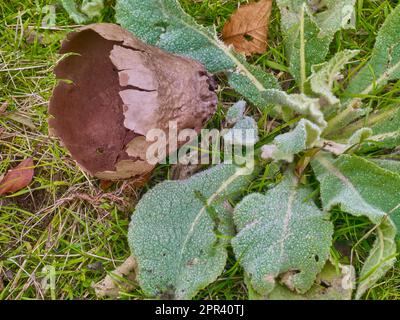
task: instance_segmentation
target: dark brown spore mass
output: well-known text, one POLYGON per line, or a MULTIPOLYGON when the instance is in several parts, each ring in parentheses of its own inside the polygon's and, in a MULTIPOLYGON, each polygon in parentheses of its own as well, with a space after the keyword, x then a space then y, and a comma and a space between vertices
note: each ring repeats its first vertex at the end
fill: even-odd
POLYGON ((122 101, 119 95, 120 87, 117 71, 109 58, 109 54, 116 42, 106 40, 97 33, 89 29, 78 33, 72 33, 64 43, 60 53, 68 53, 73 52, 79 54, 65 59, 55 68, 55 73, 58 79, 66 79, 72 81, 72 83, 61 81, 54 91, 51 101, 49 111, 53 117, 49 121, 50 126, 56 129, 56 134, 62 134, 62 141, 77 162, 91 173, 115 170, 115 164, 119 158, 127 158, 124 149, 127 138, 127 133, 133 137, 134 133, 126 129, 123 124, 124 120, 122 109, 122 101), (57 106, 53 102, 57 100, 57 106))

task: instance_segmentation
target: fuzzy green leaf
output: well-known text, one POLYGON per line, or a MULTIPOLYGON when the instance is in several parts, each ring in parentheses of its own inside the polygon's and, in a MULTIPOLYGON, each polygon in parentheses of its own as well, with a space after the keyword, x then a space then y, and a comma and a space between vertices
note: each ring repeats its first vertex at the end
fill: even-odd
POLYGON ((329 120, 328 127, 324 132, 326 136, 327 130, 332 132, 329 136, 336 141, 345 142, 358 130, 364 127, 368 127, 372 129, 372 135, 368 140, 377 141, 383 147, 390 148, 395 147, 400 144, 400 130, 398 130, 400 123, 400 108, 397 106, 387 108, 373 111, 368 108, 356 108, 356 109, 347 107, 344 114, 340 118, 333 121, 329 120))
POLYGON ((395 173, 400 174, 400 161, 396 160, 384 159, 369 159, 369 160, 377 165, 382 168, 395 173))
POLYGON ((277 2, 281 12, 281 21, 282 27, 285 37, 285 43, 286 51, 289 62, 289 68, 291 73, 302 89, 304 89, 304 84, 308 75, 310 74, 312 66, 324 62, 326 56, 331 42, 335 33, 342 28, 346 28, 353 27, 354 6, 355 0, 339 0, 335 1, 331 0, 319 1, 319 5, 325 10, 319 10, 320 8, 315 8, 311 1, 301 0, 278 0, 277 2), (314 15, 314 11, 320 11, 314 15))
POLYGON ((61 4, 70 17, 75 23, 79 24, 83 24, 87 22, 89 20, 88 17, 80 12, 79 11, 75 2, 75 0, 59 0, 61 4))
MULTIPOLYGON (((254 105, 262 108, 266 106, 269 102, 263 94, 265 90, 259 87, 254 85, 254 80, 239 68, 237 68, 236 71, 228 71, 227 75, 229 84, 232 88, 244 97, 250 102, 254 105)), ((264 89, 279 89, 279 85, 276 79, 272 74, 264 72, 262 69, 257 66, 250 65, 241 55, 235 54, 235 55, 238 60, 251 74, 261 85, 264 89)))
POLYGON ((252 194, 244 198, 235 208, 234 218, 238 233, 232 241, 234 252, 239 262, 243 266, 250 285, 259 295, 265 295, 272 291, 276 284, 276 280, 280 275, 284 282, 290 289, 303 294, 312 286, 317 275, 322 269, 329 254, 329 249, 331 245, 333 229, 332 223, 327 220, 328 216, 320 211, 309 197, 312 190, 298 184, 297 178, 288 173, 283 181, 265 195, 259 194, 252 194))
POLYGON ((258 127, 257 123, 253 117, 245 116, 237 122, 232 129, 231 129, 223 136, 224 142, 232 145, 236 144, 246 146, 252 146, 256 144, 259 140, 258 133, 258 127))
POLYGON ((233 125, 237 123, 239 120, 243 119, 246 107, 246 102, 242 100, 241 100, 232 105, 228 110, 226 116, 226 121, 229 125, 233 125))
POLYGON ((294 19, 295 15, 299 13, 304 3, 308 4, 307 5, 306 9, 310 16, 315 22, 320 30, 321 35, 333 35, 341 29, 346 29, 355 28, 355 7, 356 0, 277 0, 278 6, 283 9, 294 15, 292 19, 283 20, 284 29, 289 29, 298 22, 294 19))
POLYGON ((335 81, 339 80, 341 76, 340 72, 350 60, 358 54, 359 50, 345 50, 336 54, 330 61, 320 65, 312 66, 312 74, 310 78, 310 83, 312 91, 317 94, 323 97, 327 100, 329 104, 333 105, 340 102, 338 98, 332 92, 335 81))
POLYGON ((56 27, 56 21, 57 17, 56 12, 56 7, 53 5, 46 5, 42 8, 41 12, 43 13, 42 24, 43 27, 56 27))
POLYGON ((214 281, 221 273, 225 266, 227 255, 225 247, 228 241, 226 231, 229 227, 229 215, 223 203, 227 196, 238 191, 248 183, 248 169, 230 165, 222 164, 195 175, 185 181, 164 181, 145 194, 136 207, 129 229, 128 240, 133 256, 138 264, 138 282, 145 293, 150 296, 167 297, 175 299, 188 299, 193 297, 198 291, 214 281))
POLYGON ((320 104, 319 99, 311 98, 303 94, 288 94, 284 91, 273 89, 268 89, 263 94, 266 100, 270 104, 275 105, 281 108, 281 113, 287 114, 291 112, 299 114, 306 116, 310 120, 314 122, 323 129, 327 124, 324 118, 324 116, 320 109, 320 104))
POLYGON ((292 131, 277 136, 274 140, 272 145, 263 146, 262 151, 263 149, 262 157, 266 159, 271 158, 275 160, 284 160, 288 162, 292 162, 295 155, 305 150, 313 147, 320 141, 321 129, 313 123, 305 119, 301 119, 296 127, 292 131))
POLYGON ((355 132, 353 134, 348 140, 348 145, 350 146, 361 143, 365 140, 369 138, 373 134, 373 130, 370 128, 365 127, 360 129, 359 129, 355 132))
MULTIPOLYGON (((321 7, 326 7, 326 9, 321 12, 316 14, 315 17, 317 24, 321 30, 320 36, 327 35, 333 35, 341 29, 350 29, 355 28, 355 8, 356 0, 324 0, 318 2, 321 7)), ((318 10, 320 8, 314 8, 318 10)))
POLYGON ((370 60, 350 82, 344 94, 348 96, 357 95, 365 95, 370 93, 371 91, 384 85, 391 80, 400 79, 400 35, 399 31, 400 27, 400 5, 398 5, 388 17, 378 33, 374 49, 370 60))
POLYGON ((286 288, 285 286, 278 284, 272 292, 268 295, 267 299, 272 300, 351 300, 352 296, 355 272, 353 267, 349 265, 340 265, 336 268, 330 261, 328 261, 322 271, 317 277, 316 282, 305 294, 301 295, 293 292, 286 288))
POLYGON ((364 264, 360 274, 360 282, 356 294, 356 299, 358 299, 383 276, 385 275, 388 270, 392 268, 396 260, 396 251, 397 251, 395 239, 396 235, 396 228, 390 218, 386 218, 376 229, 376 239, 370 252, 369 255, 364 264))
POLYGON ((85 0, 82 2, 81 11, 84 13, 91 19, 93 19, 93 18, 101 15, 101 12, 104 7, 104 0, 85 0))
POLYGON ((304 89, 304 84, 308 75, 310 74, 312 65, 322 63, 327 55, 332 38, 332 36, 319 37, 320 30, 316 24, 311 18, 307 10, 300 8, 296 10, 289 6, 280 5, 281 11, 282 27, 285 37, 285 44, 286 54, 289 61, 289 71, 300 86, 303 91, 304 89))
POLYGON ((372 128, 372 134, 369 138, 369 140, 379 142, 382 147, 389 148, 397 147, 400 143, 400 108, 396 107, 397 111, 392 113, 390 116, 379 122, 375 124, 372 128))
POLYGON ((229 84, 247 99, 259 107, 264 107, 265 103, 262 99, 261 92, 269 88, 277 88, 278 84, 272 75, 265 73, 259 68, 250 66, 243 57, 235 53, 232 49, 225 46, 217 37, 215 30, 201 26, 190 16, 184 12, 177 0, 117 0, 116 15, 117 22, 147 43, 157 46, 167 51, 189 57, 199 61, 211 72, 228 72, 229 84))
POLYGON ((320 190, 323 207, 327 211, 331 210, 334 206, 340 206, 343 211, 358 216, 366 216, 375 224, 379 224, 384 218, 390 215, 396 225, 400 226, 400 192, 400 176, 381 168, 374 163, 360 157, 347 155, 342 155, 336 159, 325 154, 316 157, 312 164, 314 170, 320 183, 320 190))

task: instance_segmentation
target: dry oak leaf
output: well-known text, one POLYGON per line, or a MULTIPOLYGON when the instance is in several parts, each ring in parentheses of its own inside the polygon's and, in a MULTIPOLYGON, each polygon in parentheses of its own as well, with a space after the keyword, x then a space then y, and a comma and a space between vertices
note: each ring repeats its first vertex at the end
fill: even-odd
MULTIPOLYGON (((200 63, 190 59, 170 54, 158 48, 146 44, 118 25, 101 23, 89 25, 69 34, 62 45, 60 54, 74 53, 78 55, 69 55, 61 61, 55 69, 55 73, 58 79, 66 79, 70 81, 60 81, 54 91, 50 102, 49 111, 51 117, 49 121, 50 133, 59 137, 74 159, 84 170, 102 180, 113 180, 147 177, 156 165, 147 161, 146 153, 153 143, 146 140, 147 133, 153 129, 160 129, 168 136, 170 123, 175 121, 178 133, 186 129, 194 129, 198 134, 205 123, 215 112, 217 100, 215 80, 200 63)), ((185 142, 170 147, 168 151, 173 152, 185 142)))
POLYGON ((32 158, 27 158, 20 163, 17 167, 8 171, 0 183, 0 196, 9 193, 13 193, 18 191, 24 188, 30 184, 33 178, 34 174, 34 164, 32 158))
POLYGON ((228 45, 233 45, 235 50, 246 55, 261 54, 266 51, 267 45, 268 24, 272 8, 272 0, 260 0, 259 2, 255 2, 242 6, 234 12, 230 18, 225 24, 223 28, 222 35, 224 42, 228 45))

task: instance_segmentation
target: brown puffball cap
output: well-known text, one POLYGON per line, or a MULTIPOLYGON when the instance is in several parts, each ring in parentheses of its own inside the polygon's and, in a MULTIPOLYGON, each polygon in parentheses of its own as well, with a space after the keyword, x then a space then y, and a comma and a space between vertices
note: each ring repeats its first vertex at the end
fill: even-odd
POLYGON ((217 102, 214 80, 201 64, 193 60, 170 54, 158 48, 145 44, 124 29, 115 24, 92 24, 68 35, 61 48, 60 54, 73 53, 64 58, 55 68, 56 77, 60 80, 53 93, 49 107, 50 118, 49 123, 50 131, 59 138, 77 162, 84 170, 101 179, 114 180, 142 176, 152 171, 154 166, 146 162, 146 151, 149 144, 144 137, 150 129, 161 129, 168 133, 169 121, 177 121, 178 132, 184 129, 194 129, 199 133, 204 124, 214 113, 217 102))

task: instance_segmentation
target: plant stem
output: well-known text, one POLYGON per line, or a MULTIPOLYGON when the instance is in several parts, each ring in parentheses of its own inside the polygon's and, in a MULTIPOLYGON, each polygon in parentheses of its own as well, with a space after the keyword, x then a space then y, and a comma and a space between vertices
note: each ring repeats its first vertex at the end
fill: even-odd
POLYGON ((300 89, 303 94, 305 89, 306 75, 306 71, 305 50, 305 33, 304 18, 305 6, 306 4, 304 3, 301 10, 300 23, 300 71, 301 73, 300 78, 301 76, 300 89))
POLYGON ((334 132, 341 129, 340 123, 342 122, 355 111, 356 111, 357 107, 360 105, 361 101, 360 99, 354 99, 348 104, 346 108, 330 120, 329 119, 327 127, 324 131, 324 136, 328 136, 334 132))

